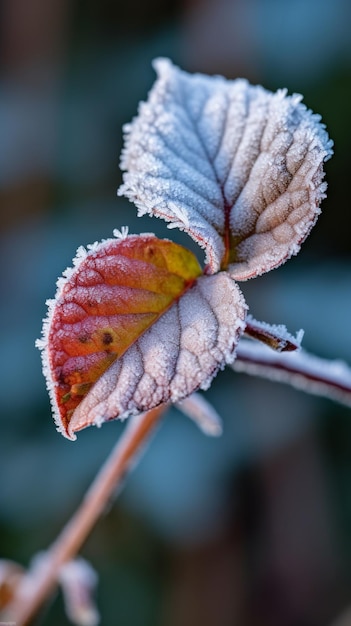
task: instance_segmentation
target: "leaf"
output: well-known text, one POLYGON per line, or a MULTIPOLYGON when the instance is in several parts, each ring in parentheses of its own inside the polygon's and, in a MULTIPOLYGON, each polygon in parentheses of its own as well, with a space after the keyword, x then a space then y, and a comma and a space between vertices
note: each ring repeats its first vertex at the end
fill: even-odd
POLYGON ((141 235, 107 240, 91 246, 89 250, 79 249, 73 266, 59 281, 55 300, 49 302, 49 313, 43 328, 43 339, 36 344, 43 350, 43 363, 58 430, 71 439, 75 438, 74 432, 88 425, 117 417, 122 417, 151 408, 167 400, 180 399, 200 386, 206 386, 226 360, 230 360, 240 332, 244 329, 246 306, 239 290, 229 277, 202 277, 199 263, 191 252, 173 242, 158 239, 152 235, 141 235))
POLYGON ((0 616, 3 615, 2 611, 11 604, 15 596, 17 590, 25 574, 24 568, 16 562, 6 559, 0 559, 0 616))
POLYGON ((234 360, 236 346, 245 327, 246 304, 237 285, 225 271, 213 276, 202 276, 142 335, 110 367, 98 380, 76 409, 68 426, 67 435, 74 439, 74 432, 93 424, 99 426, 104 422, 118 417, 122 419, 147 410, 166 402, 176 402, 190 395, 199 388, 207 389, 218 370, 234 360))
POLYGON ((126 196, 137 205, 140 215, 149 213, 170 222, 169 227, 183 229, 207 251, 208 274, 227 268, 234 279, 245 280, 278 266, 296 253, 317 219, 320 203, 325 195, 323 164, 332 154, 332 144, 318 116, 305 108, 299 95, 287 96, 284 89, 275 94, 241 79, 230 81, 219 76, 191 75, 178 69, 165 59, 158 59, 154 63, 158 78, 149 95, 148 102, 140 104, 139 115, 125 129, 125 148, 122 154, 121 166, 126 172, 119 194, 126 196))
POLYGON ((80 557, 73 560, 67 561, 60 567, 58 579, 62 589, 64 600, 66 614, 69 620, 77 626, 97 626, 101 623, 95 600, 95 592, 98 581, 98 577, 91 564, 84 559, 80 557))
POLYGON ((64 278, 58 280, 58 288, 55 300, 49 302, 49 318, 44 322, 43 339, 38 345, 43 351, 44 370, 46 374, 59 429, 66 432, 73 412, 95 382, 117 358, 121 356, 136 339, 168 309, 175 300, 187 290, 201 273, 201 269, 194 255, 186 249, 167 240, 160 240, 150 234, 106 240, 100 244, 94 244, 87 252, 81 247, 74 262, 75 268, 66 271, 64 278))
POLYGON ((203 433, 209 436, 216 437, 220 436, 223 431, 222 419, 214 408, 205 398, 202 394, 196 392, 176 403, 176 406, 182 413, 194 421, 203 433))

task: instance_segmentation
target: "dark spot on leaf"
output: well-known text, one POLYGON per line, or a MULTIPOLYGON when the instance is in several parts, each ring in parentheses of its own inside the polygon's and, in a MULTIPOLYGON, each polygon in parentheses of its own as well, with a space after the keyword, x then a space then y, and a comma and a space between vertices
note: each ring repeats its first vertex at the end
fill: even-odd
POLYGON ((155 247, 150 245, 146 247, 146 252, 148 257, 153 257, 155 253, 155 247))
POLYGON ((79 341, 80 342, 84 344, 88 342, 90 338, 90 336, 86 334, 82 335, 78 337, 79 341))
POLYGON ((58 381, 61 386, 66 384, 66 380, 65 375, 63 369, 60 369, 60 370, 57 375, 57 377, 58 381))
POLYGON ((102 341, 104 345, 108 345, 113 342, 113 337, 111 333, 107 331, 105 332, 104 332, 102 337, 102 341))

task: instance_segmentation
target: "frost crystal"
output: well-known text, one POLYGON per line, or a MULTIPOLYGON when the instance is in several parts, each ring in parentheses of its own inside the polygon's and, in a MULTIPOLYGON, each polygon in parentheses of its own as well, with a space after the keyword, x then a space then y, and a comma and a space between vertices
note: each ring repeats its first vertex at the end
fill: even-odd
POLYGON ((326 188, 322 166, 332 153, 332 144, 320 119, 303 105, 299 95, 287 96, 285 89, 273 94, 260 86, 253 86, 241 79, 230 81, 218 76, 210 77, 199 74, 190 75, 174 66, 167 59, 158 59, 154 63, 158 78, 149 95, 148 101, 140 105, 139 114, 125 129, 125 147, 120 165, 125 172, 119 195, 125 195, 137 205, 140 214, 149 213, 170 222, 169 226, 183 229, 206 250, 209 273, 216 273, 221 267, 229 270, 233 278, 245 280, 278 266, 297 252, 317 219, 326 188))

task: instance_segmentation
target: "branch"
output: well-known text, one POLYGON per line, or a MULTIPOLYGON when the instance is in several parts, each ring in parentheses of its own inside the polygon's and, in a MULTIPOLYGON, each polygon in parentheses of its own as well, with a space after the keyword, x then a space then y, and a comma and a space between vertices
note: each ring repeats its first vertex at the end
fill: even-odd
POLYGON ((335 400, 351 408, 351 368, 345 363, 339 360, 330 361, 313 355, 303 350, 287 353, 277 353, 263 345, 245 339, 241 339, 237 349, 237 358, 231 366, 234 371, 241 372, 262 377, 278 382, 287 383, 298 389, 335 400))
POLYGON ((288 332, 285 325, 270 324, 256 320, 249 314, 246 319, 246 326, 244 332, 245 335, 262 343, 279 352, 291 352, 300 349, 304 331, 300 330, 295 336, 288 332))
POLYGON ((45 601, 55 589, 62 565, 72 559, 79 551, 97 521, 104 512, 110 500, 121 483, 125 475, 135 464, 136 459, 168 405, 164 404, 137 417, 130 418, 122 436, 117 443, 95 479, 78 509, 56 540, 44 555, 39 557, 27 573, 22 579, 16 590, 14 598, 6 612, 6 619, 16 622, 16 626, 27 626, 35 616, 45 601))

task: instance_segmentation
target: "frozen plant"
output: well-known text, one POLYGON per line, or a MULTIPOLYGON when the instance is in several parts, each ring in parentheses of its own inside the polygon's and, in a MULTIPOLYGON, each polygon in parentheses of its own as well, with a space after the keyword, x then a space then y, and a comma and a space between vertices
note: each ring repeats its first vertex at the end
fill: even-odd
POLYGON ((72 266, 59 280, 55 299, 49 302, 48 316, 44 323, 42 340, 38 340, 57 429, 72 441, 80 429, 110 420, 130 418, 128 427, 71 522, 46 555, 44 564, 29 571, 17 586, 7 614, 19 624, 27 624, 58 581, 63 579, 62 568, 74 558, 117 484, 169 403, 176 403, 210 435, 221 434, 220 418, 196 390, 208 388, 219 370, 229 364, 239 370, 282 380, 315 393, 327 394, 351 406, 351 371, 344 363, 329 364, 300 350, 302 331, 294 338, 283 325, 274 326, 252 319, 238 283, 274 269, 296 254, 315 223, 326 191, 323 163, 332 156, 332 143, 319 117, 306 108, 299 95, 288 96, 285 89, 272 93, 243 79, 229 81, 220 76, 190 75, 173 66, 170 61, 161 58, 154 63, 158 77, 146 103, 140 105, 138 116, 125 127, 125 147, 120 160, 125 179, 119 191, 137 206, 139 215, 148 214, 165 219, 169 227, 184 230, 205 250, 206 263, 203 269, 191 251, 171 241, 158 239, 152 234, 130 235, 126 227, 114 232, 115 237, 79 250, 72 266))

